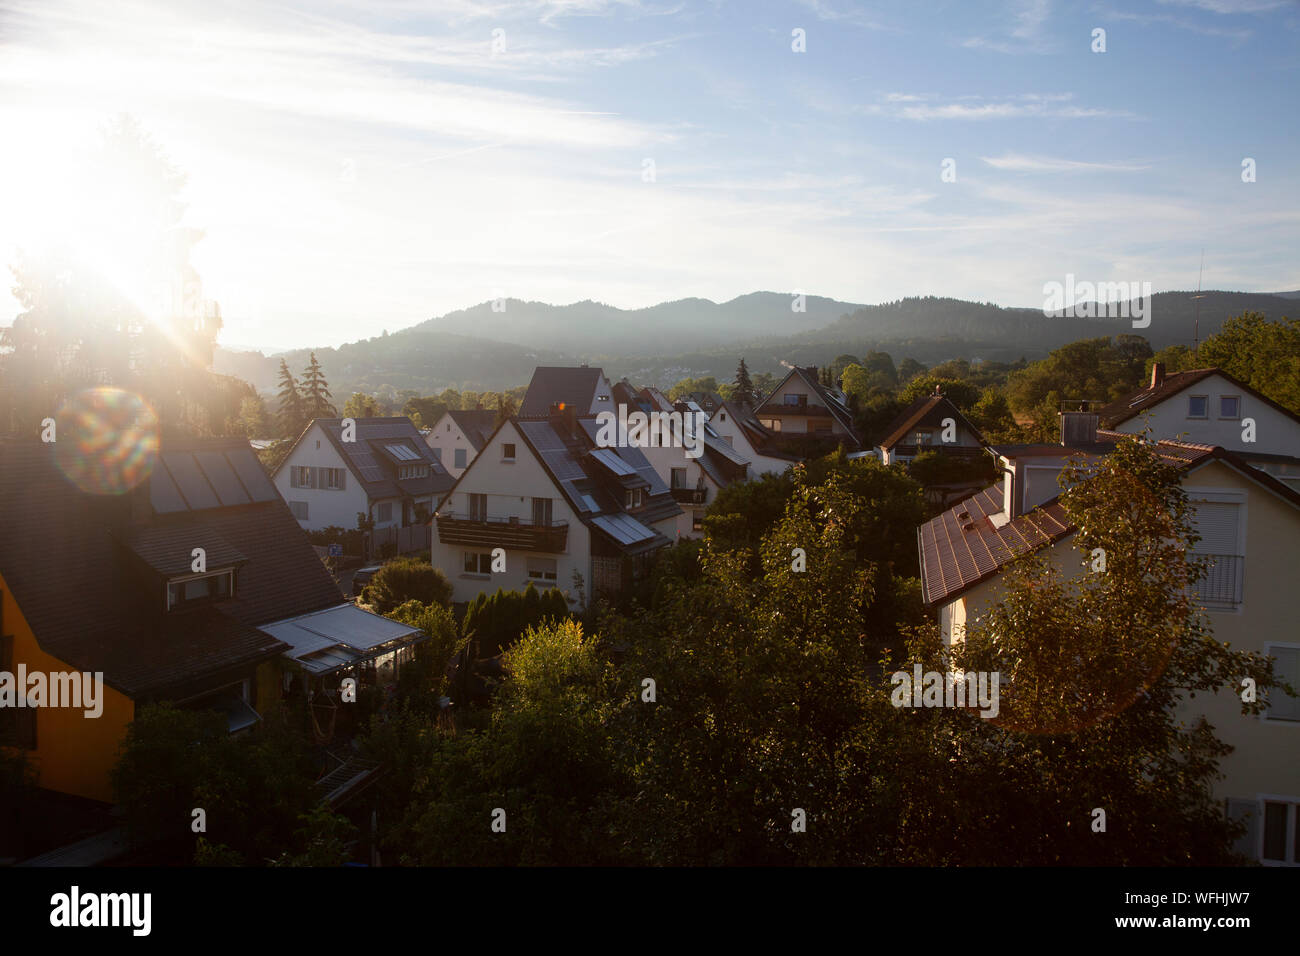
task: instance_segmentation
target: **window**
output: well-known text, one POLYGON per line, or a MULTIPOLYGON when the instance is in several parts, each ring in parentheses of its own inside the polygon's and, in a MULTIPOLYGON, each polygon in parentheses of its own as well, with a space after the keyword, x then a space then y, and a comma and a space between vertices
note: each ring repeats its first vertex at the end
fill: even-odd
POLYGON ((463 569, 465 573, 487 575, 491 573, 491 554, 484 552, 476 552, 464 551, 463 556, 463 569))
POLYGON ((698 532, 703 531, 704 527, 703 523, 704 513, 696 510, 693 514, 693 531, 698 532))
POLYGON ((596 396, 596 402, 606 402, 610 400, 610 396, 601 394, 596 396))
POLYGON ((1289 800, 1277 800, 1265 798, 1263 802, 1263 833, 1261 858, 1265 862, 1300 865, 1300 829, 1297 825, 1297 802, 1289 800))
POLYGON ((432 447, 431 449, 433 456, 435 460, 441 463, 442 461, 442 451, 441 447, 432 447))
MULTIPOLYGON (((1300 691, 1300 645, 1265 643, 1264 652, 1275 659, 1274 667, 1275 677, 1300 691)), ((1268 693, 1268 709, 1265 713, 1265 718, 1269 720, 1300 721, 1300 698, 1293 698, 1280 689, 1274 689, 1268 693)))
POLYGON ((227 570, 211 574, 190 576, 169 581, 168 586, 168 610, 193 603, 222 600, 232 595, 234 571, 227 570))
POLYGON ((1189 396, 1188 403, 1188 418, 1197 419, 1203 419, 1208 417, 1208 396, 1202 395, 1189 396))
POLYGON ((1202 492, 1204 499, 1191 501, 1195 530, 1200 537, 1190 557, 1205 566, 1205 572, 1195 586, 1195 596, 1210 609, 1234 609, 1242 603, 1245 559, 1241 554, 1240 537, 1242 502, 1225 493, 1202 492))
POLYGON ((295 518, 300 521, 304 521, 308 520, 309 514, 308 502, 304 501, 288 501, 292 513, 295 518))
POLYGON ((502 454, 503 460, 510 461, 514 461, 516 458, 516 445, 512 443, 503 443, 502 448, 502 454))
POLYGON ((466 467, 467 454, 465 448, 457 448, 454 452, 454 467, 458 469, 462 469, 466 467))
POLYGON ((687 470, 684 468, 671 468, 671 487, 675 489, 687 488, 687 470))
POLYGON ((552 523, 552 499, 548 498, 533 497, 532 501, 533 515, 533 523, 537 526, 550 526, 552 523))
POLYGON ((720 421, 726 421, 726 416, 725 411, 724 413, 720 413, 719 418, 720 421))
POLYGON ((795 394, 785 394, 783 397, 783 403, 788 406, 795 406, 806 403, 806 396, 795 394))
POLYGON ((554 582, 557 578, 557 559, 547 558, 527 557, 527 575, 530 579, 554 582))
POLYGON ((933 435, 931 430, 917 430, 915 443, 919 448, 932 445, 933 435))
POLYGON ((290 473, 290 485, 294 488, 304 488, 308 489, 316 487, 313 482, 314 474, 314 469, 309 466, 292 466, 290 473))
POLYGON ((486 520, 487 516, 487 494, 474 494, 472 493, 468 495, 469 505, 469 514, 470 520, 481 521, 486 520))
POLYGON ((1220 403, 1219 418, 1235 420, 1240 418, 1240 396, 1226 396, 1220 396, 1220 403))
POLYGON ((346 481, 345 477, 346 471, 341 468, 326 468, 322 469, 324 480, 323 487, 328 490, 344 490, 346 481))
POLYGON ((384 502, 377 505, 377 521, 382 522, 390 522, 392 519, 392 502, 384 502))

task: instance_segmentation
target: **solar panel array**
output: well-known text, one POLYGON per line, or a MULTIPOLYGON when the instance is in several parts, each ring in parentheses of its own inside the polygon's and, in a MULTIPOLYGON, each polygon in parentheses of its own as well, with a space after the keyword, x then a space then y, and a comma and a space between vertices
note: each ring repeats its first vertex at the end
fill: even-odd
POLYGON ((399 444, 386 444, 384 447, 389 453, 399 460, 404 461, 413 461, 418 460, 422 457, 415 450, 405 445, 399 444))
POLYGON ((615 514, 611 515, 602 515, 592 519, 592 523, 608 534, 621 544, 630 545, 649 540, 655 537, 656 533, 635 519, 625 514, 615 514))
POLYGON ((636 471, 616 455, 610 448, 598 448, 591 451, 591 457, 617 477, 635 477, 636 471))
POLYGON ((149 479, 150 503, 156 513, 169 513, 233 506, 277 500, 278 494, 251 449, 213 449, 209 450, 163 451, 149 479))

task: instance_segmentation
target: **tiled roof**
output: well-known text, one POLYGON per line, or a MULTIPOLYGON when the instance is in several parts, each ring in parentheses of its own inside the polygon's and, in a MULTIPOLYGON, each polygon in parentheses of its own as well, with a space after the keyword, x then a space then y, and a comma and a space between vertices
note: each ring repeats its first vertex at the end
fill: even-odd
POLYGON ((543 417, 547 415, 552 404, 561 403, 577 409, 579 415, 588 414, 597 387, 603 374, 600 367, 553 367, 539 366, 535 370, 518 413, 521 417, 543 417))
POLYGON ((314 420, 303 432, 278 467, 275 474, 285 467, 296 449, 314 425, 318 425, 348 465, 353 477, 371 499, 408 496, 417 497, 431 496, 435 502, 446 494, 456 482, 442 464, 434 458, 432 450, 408 417, 355 418, 355 441, 342 442, 342 418, 314 420), (416 463, 429 466, 429 477, 400 479, 398 468, 404 463, 416 463), (399 459, 388 448, 395 445, 414 453, 412 457, 399 459))
POLYGON ((765 411, 770 410, 773 415, 792 414, 809 414, 808 410, 771 403, 770 399, 782 388, 791 375, 797 376, 808 388, 822 400, 829 416, 835 419, 847 433, 848 438, 855 446, 860 444, 853 422, 852 415, 844 402, 836 393, 822 385, 817 379, 815 368, 795 366, 787 376, 781 380, 767 397, 759 404, 758 408, 765 411))
POLYGON ((931 394, 918 399, 892 421, 884 433, 884 437, 876 444, 888 450, 903 441, 913 429, 925 427, 939 427, 945 417, 952 417, 973 434, 983 444, 983 439, 979 432, 946 396, 931 394))
POLYGON ((1029 550, 1062 539, 1071 529, 1056 498, 1039 509, 1016 518, 997 527, 991 519, 1002 514, 1002 487, 996 484, 963 501, 920 527, 919 540, 922 580, 926 604, 933 604, 949 599, 996 573, 1004 565, 1029 550))
MULTIPOLYGON (((1002 507, 1002 488, 999 484, 978 493, 921 526, 918 533, 923 594, 926 603, 931 605, 950 600, 976 584, 996 574, 1000 568, 1028 550, 1060 540, 1072 531, 1057 497, 1032 511, 1006 522, 1002 507)), ((1300 493, 1268 474, 1251 466, 1241 455, 1220 447, 1183 441, 1162 440, 1156 443, 1156 451, 1166 462, 1187 470, 1217 459, 1300 509, 1300 493)), ((1097 450, 1112 451, 1120 440, 1133 440, 1133 435, 1099 430, 1097 450)))
POLYGON ((447 413, 466 437, 476 452, 481 451, 495 430, 497 412, 493 410, 473 409, 475 410, 452 410, 447 413))
POLYGON ((1217 375, 1242 392, 1249 395, 1295 421, 1300 421, 1300 416, 1279 404, 1220 368, 1211 367, 1170 374, 1155 388, 1147 386, 1100 409, 1098 413, 1101 424, 1108 428, 1113 428, 1139 415, 1146 410, 1209 377, 1217 375))
MULTIPOLYGON (((125 496, 94 496, 77 489, 56 467, 48 444, 0 439, 0 571, 43 650, 74 668, 104 672, 106 683, 134 698, 148 696, 278 655, 286 646, 256 629, 258 625, 342 602, 342 596, 279 495, 265 501, 252 500, 265 477, 251 447, 242 438, 164 443, 160 460, 147 481, 125 496), (234 598, 199 609, 165 613, 164 577, 184 561, 187 574, 191 547, 212 547, 220 560, 242 557, 234 598), (218 475, 213 456, 223 458, 233 475, 251 476, 239 489, 249 503, 198 508, 178 506, 176 475, 185 476, 196 499, 201 460, 218 475), (132 549, 140 561, 125 559, 132 549), (169 553, 182 546, 181 558, 169 553)), ((233 498, 237 489, 218 483, 218 490, 233 498)))

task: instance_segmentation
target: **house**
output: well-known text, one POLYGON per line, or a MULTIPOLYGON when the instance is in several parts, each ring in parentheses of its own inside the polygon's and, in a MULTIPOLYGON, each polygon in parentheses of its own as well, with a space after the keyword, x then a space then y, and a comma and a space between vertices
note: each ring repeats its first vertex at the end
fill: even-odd
POLYGON ((776 434, 762 424, 755 415, 752 407, 747 404, 731 401, 721 401, 708 419, 710 428, 720 440, 728 444, 749 462, 749 477, 753 478, 763 474, 780 474, 802 459, 775 447, 776 434))
POLYGON ((1097 410, 1101 428, 1132 434, 1149 428, 1152 435, 1162 438, 1184 438, 1188 441, 1222 447, 1236 452, 1252 464, 1294 488, 1300 488, 1300 417, 1219 368, 1197 369, 1166 375, 1163 363, 1153 363, 1151 382, 1141 389, 1097 410))
POLYGON ((876 446, 880 461, 886 465, 901 461, 910 461, 922 452, 931 451, 967 457, 977 457, 982 454, 986 444, 978 430, 936 386, 935 393, 917 399, 888 426, 876 446))
POLYGON ((809 452, 816 451, 818 446, 837 441, 853 451, 860 450, 861 442, 856 433, 846 397, 839 390, 822 385, 818 380, 817 367, 793 367, 754 412, 763 427, 780 436, 781 443, 792 448, 806 445, 809 452))
POLYGON ((302 528, 315 531, 328 527, 357 528, 358 514, 368 515, 377 530, 423 525, 454 482, 410 420, 404 416, 348 419, 315 419, 306 427, 271 478, 302 528))
POLYGON ((347 603, 244 439, 167 441, 145 469, 147 477, 124 495, 89 494, 72 483, 57 465, 55 448, 78 439, 61 433, 57 445, 0 438, 0 671, 72 680, 74 675, 102 674, 98 716, 76 707, 0 708, 0 732, 9 745, 27 754, 41 788, 96 801, 112 801, 110 777, 121 743, 140 705, 165 700, 186 708, 222 712, 232 733, 253 726, 266 708, 280 705, 285 673, 320 667, 327 658, 335 673, 393 662, 424 636, 416 629, 383 619, 347 603), (311 633, 295 625, 311 620, 311 633))
MULTIPOLYGON (((1300 643, 1290 598, 1296 580, 1293 562, 1283 557, 1300 553, 1300 494, 1225 447, 1165 439, 1155 445, 1162 457, 1180 467, 1201 538, 1194 551, 1210 568, 1195 590, 1217 639, 1239 649, 1273 656, 1277 674, 1300 689, 1300 643)), ((923 598, 936 611, 945 644, 962 641, 966 625, 998 599, 1000 571, 1014 558, 1030 550, 1044 547, 1050 560, 1067 573, 1080 573, 1080 557, 1071 545, 1075 530, 1055 495, 1042 501, 1046 485, 1016 470, 1045 459, 1046 448, 1018 453, 1002 482, 963 501, 921 527, 918 534, 923 598)), ((1300 764, 1294 758, 1300 725, 1300 700, 1279 694, 1262 717, 1242 716, 1235 686, 1182 702, 1181 714, 1187 721, 1205 715, 1219 738, 1235 748, 1220 764, 1225 777, 1214 786, 1228 813, 1246 819, 1250 828, 1237 847, 1253 858, 1272 864, 1300 864, 1297 852, 1297 809, 1300 805, 1300 764)), ((1102 430, 1078 452, 1101 456, 1130 435, 1102 430)))
POLYGON ((458 479, 484 445, 495 428, 497 411, 478 408, 473 410, 450 410, 443 415, 424 438, 435 459, 440 462, 453 479, 458 479))
POLYGON ((584 366, 575 367, 537 367, 517 413, 522 417, 531 418, 547 417, 552 406, 558 404, 575 409, 580 417, 611 409, 613 405, 613 387, 601 369, 584 366))
POLYGON ((644 571, 650 554, 673 542, 683 511, 639 447, 599 447, 596 416, 579 416, 577 403, 556 404, 545 417, 513 416, 500 425, 451 490, 434 517, 433 563, 445 570, 454 587, 453 601, 468 602, 483 591, 521 590, 529 584, 566 589, 571 604, 580 608, 600 593, 616 593, 644 571))

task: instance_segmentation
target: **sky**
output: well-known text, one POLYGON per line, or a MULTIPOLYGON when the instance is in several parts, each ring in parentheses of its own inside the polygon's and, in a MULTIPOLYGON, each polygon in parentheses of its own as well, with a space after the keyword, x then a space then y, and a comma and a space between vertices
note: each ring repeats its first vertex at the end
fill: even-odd
MULTIPOLYGON (((1041 308, 1045 282, 1149 281, 1156 291, 1195 288, 1204 253, 1204 287, 1262 292, 1300 289, 1300 5, 1292 0, 1223 0, 944 2, 581 0, 331 0, 310 5, 258 2, 0 0, 0 258, 78 228, 67 183, 113 115, 131 113, 188 175, 186 222, 205 231, 192 259, 225 320, 222 344, 271 349, 339 345, 501 296, 559 304, 590 299, 629 309, 692 296, 724 301, 755 290, 802 292, 869 304, 926 294, 1041 308)), ((22 310, 5 285, 0 292, 0 326, 22 310)))

